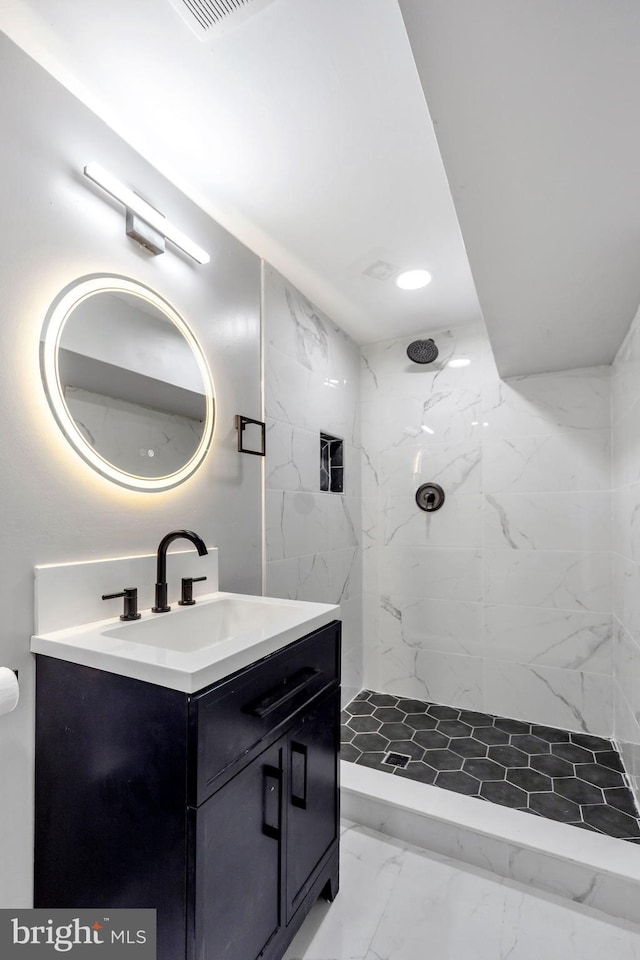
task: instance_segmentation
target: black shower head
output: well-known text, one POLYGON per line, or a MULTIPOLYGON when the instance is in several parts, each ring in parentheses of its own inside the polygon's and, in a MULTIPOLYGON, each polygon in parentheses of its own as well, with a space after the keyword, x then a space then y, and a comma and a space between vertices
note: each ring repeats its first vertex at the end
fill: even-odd
POLYGON ((407 349, 407 356, 414 362, 420 364, 427 364, 433 362, 438 356, 439 351, 433 339, 417 340, 410 343, 407 349))

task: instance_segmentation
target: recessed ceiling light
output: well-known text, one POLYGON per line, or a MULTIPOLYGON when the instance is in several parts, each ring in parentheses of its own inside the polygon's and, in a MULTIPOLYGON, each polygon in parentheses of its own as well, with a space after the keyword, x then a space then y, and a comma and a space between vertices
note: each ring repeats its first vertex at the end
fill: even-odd
POLYGON ((467 358, 457 358, 449 361, 447 365, 453 368, 460 368, 465 367, 471 364, 471 360, 467 358))
POLYGON ((414 269, 403 272, 396 278, 396 283, 401 289, 410 290, 414 290, 424 287, 429 284, 432 278, 430 273, 423 269, 414 269))

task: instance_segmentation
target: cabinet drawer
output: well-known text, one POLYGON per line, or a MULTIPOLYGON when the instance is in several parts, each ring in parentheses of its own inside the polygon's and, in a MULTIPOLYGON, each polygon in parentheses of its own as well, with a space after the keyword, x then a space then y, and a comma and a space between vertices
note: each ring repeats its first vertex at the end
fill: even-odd
POLYGON ((221 774, 284 723, 310 700, 333 683, 338 683, 340 675, 340 622, 334 622, 273 654, 215 686, 193 697, 190 706, 190 724, 193 748, 192 753, 196 761, 195 778, 190 785, 190 803, 201 804, 216 787, 215 781, 221 774))

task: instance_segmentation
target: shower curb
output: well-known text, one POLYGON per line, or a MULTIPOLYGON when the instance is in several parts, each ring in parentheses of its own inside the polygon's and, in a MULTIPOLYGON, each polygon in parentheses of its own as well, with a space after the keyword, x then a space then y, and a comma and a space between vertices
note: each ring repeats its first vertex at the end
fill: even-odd
POLYGON ((501 877, 543 890, 600 911, 612 917, 640 924, 640 845, 602 835, 407 779, 341 760, 341 816, 389 836, 455 860, 490 871, 501 877))

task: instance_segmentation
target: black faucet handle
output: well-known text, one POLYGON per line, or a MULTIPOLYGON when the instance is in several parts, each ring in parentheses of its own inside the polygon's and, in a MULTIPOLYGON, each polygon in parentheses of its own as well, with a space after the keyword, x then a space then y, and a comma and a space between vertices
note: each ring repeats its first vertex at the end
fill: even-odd
POLYGON ((177 602, 180 605, 192 605, 197 602, 193 599, 193 583, 204 581, 208 578, 206 576, 196 577, 198 578, 189 577, 181 579, 181 600, 177 602))
POLYGON ((120 615, 120 619, 124 621, 128 621, 140 619, 141 615, 137 609, 137 588, 124 588, 121 592, 112 594, 102 595, 102 600, 115 599, 120 597, 124 598, 124 613, 120 615))

